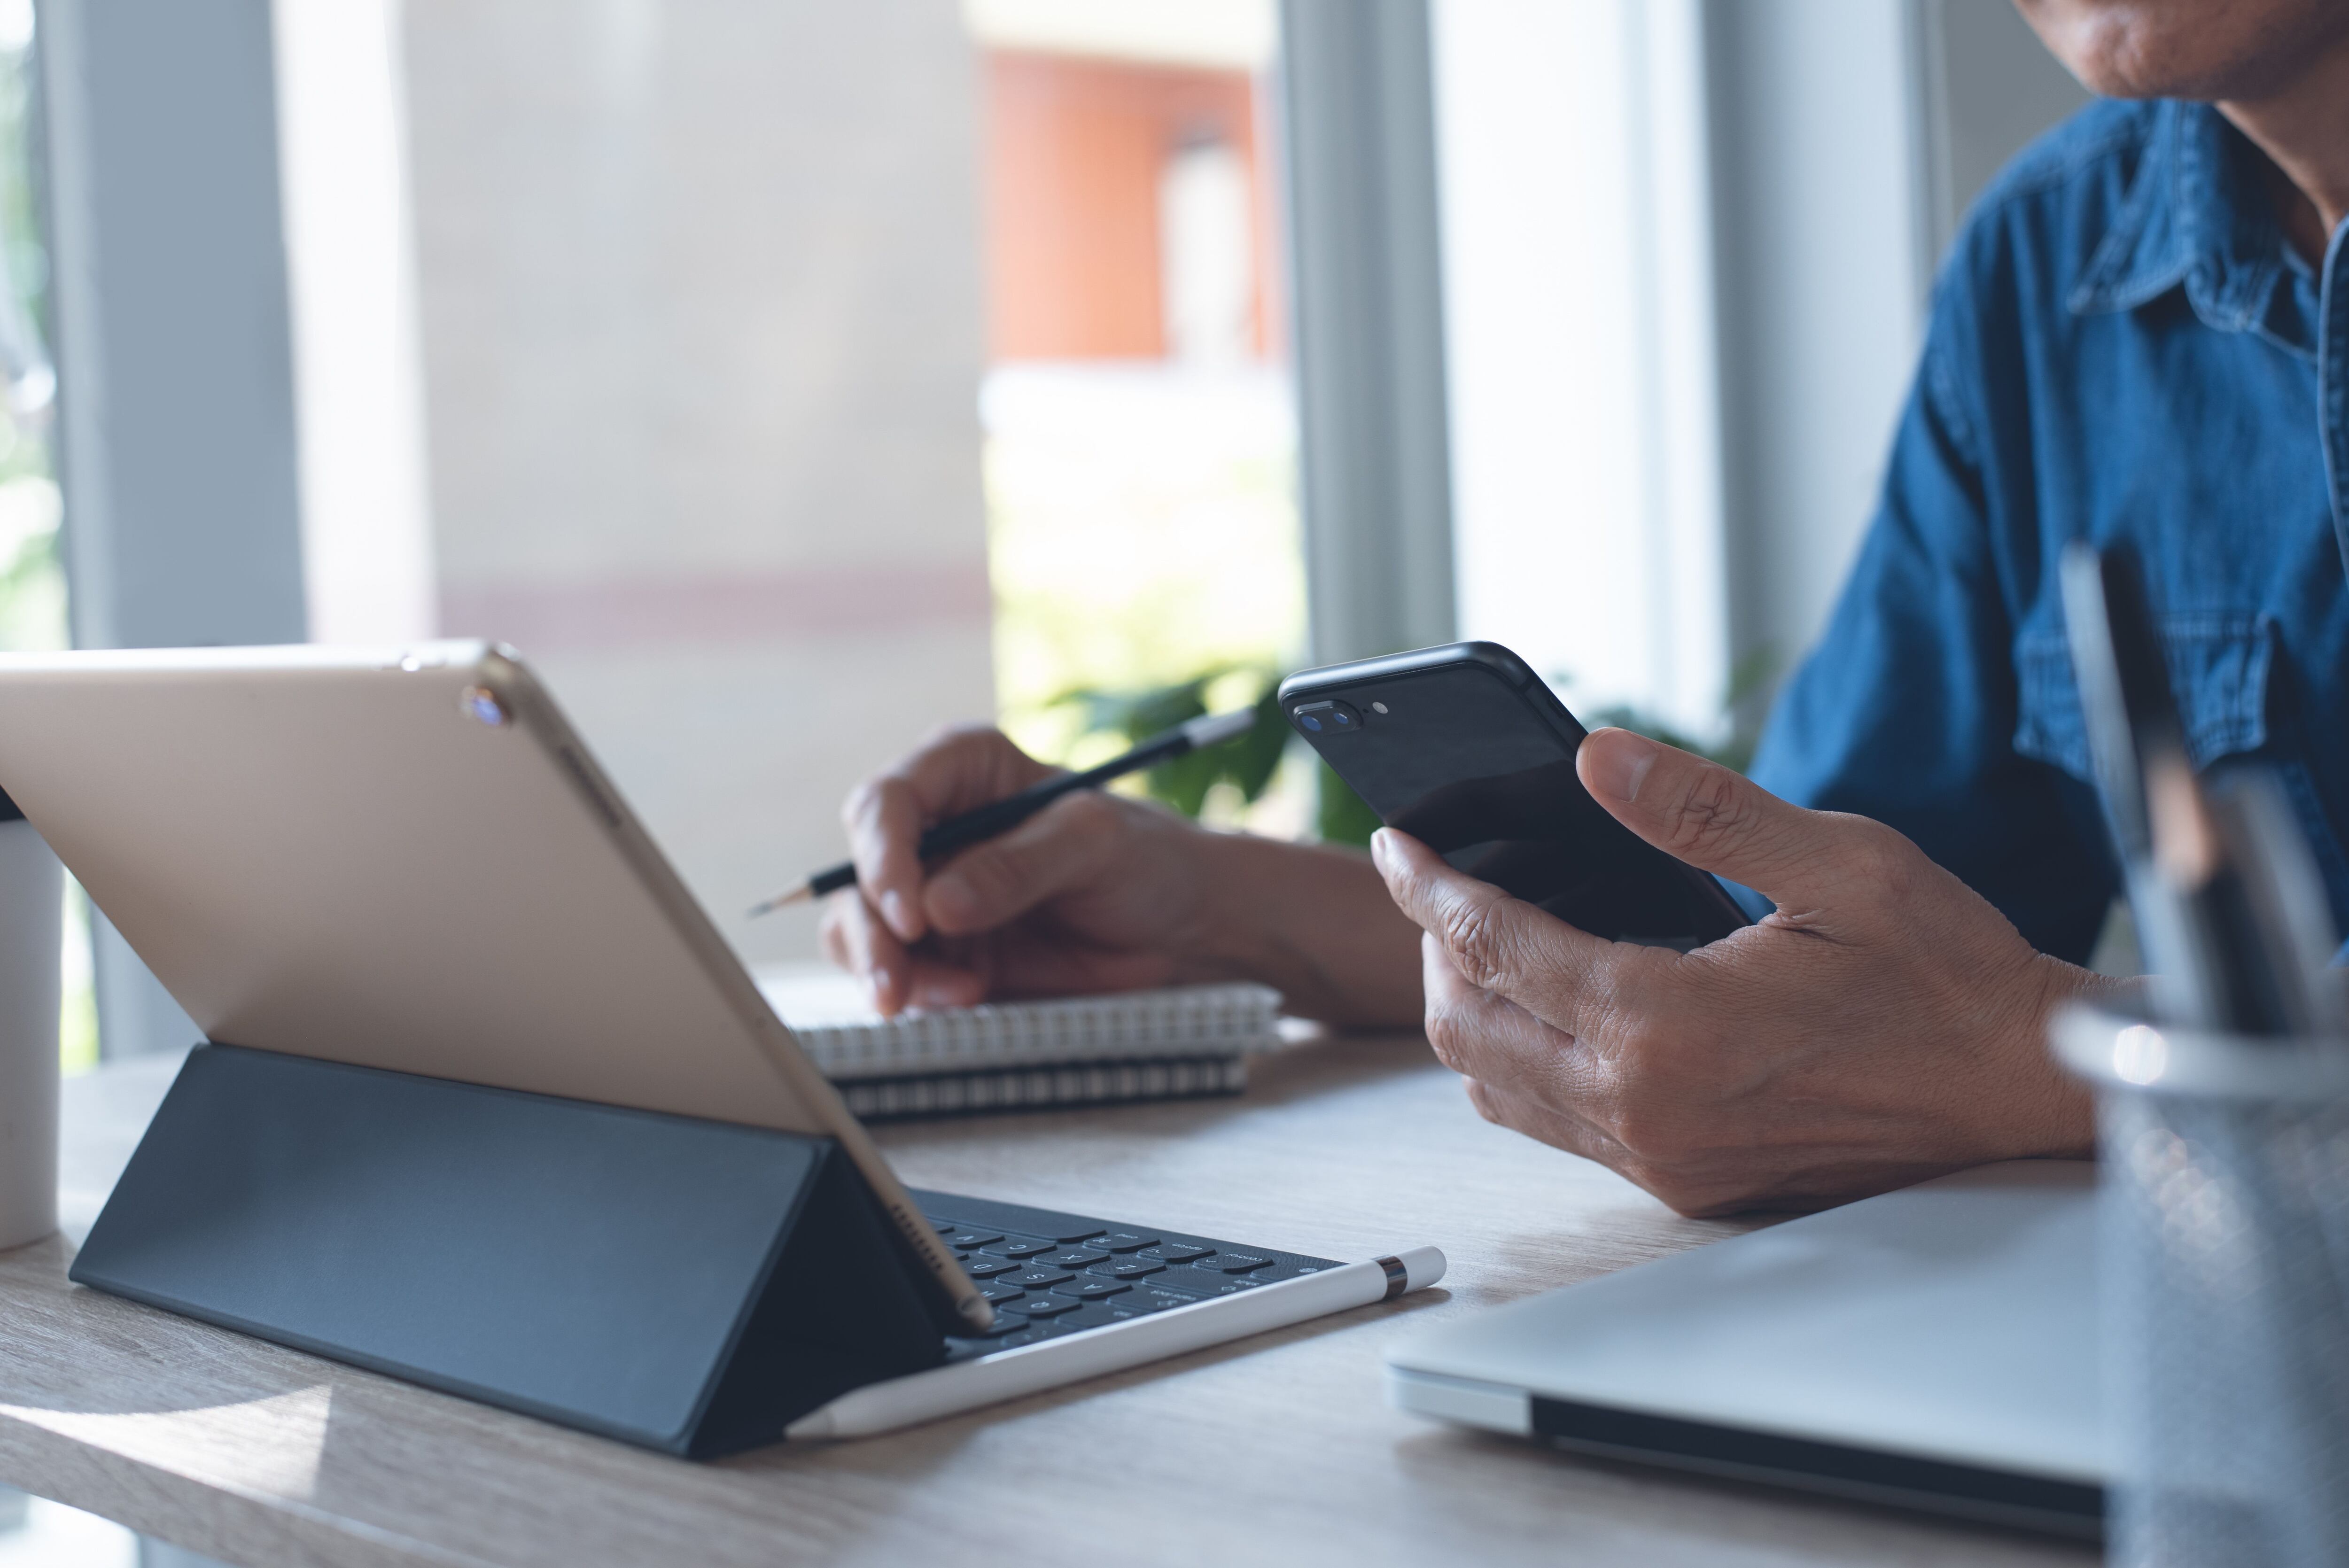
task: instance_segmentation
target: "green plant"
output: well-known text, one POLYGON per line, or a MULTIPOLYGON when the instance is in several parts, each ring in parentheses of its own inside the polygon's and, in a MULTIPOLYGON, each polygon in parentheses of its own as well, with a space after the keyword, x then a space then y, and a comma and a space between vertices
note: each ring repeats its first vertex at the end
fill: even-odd
MULTIPOLYGON (((1081 689, 1063 694, 1053 705, 1079 705, 1085 735, 1112 734, 1131 745, 1207 712, 1207 690, 1238 676, 1254 677, 1257 721, 1249 732, 1234 740, 1151 769, 1143 777, 1144 790, 1153 798, 1195 820, 1216 783, 1230 783, 1246 802, 1255 803, 1269 785, 1295 736, 1277 709, 1278 674, 1257 667, 1224 665, 1212 668, 1174 685, 1129 694, 1081 689)), ((1317 758, 1316 831, 1322 841, 1363 845, 1381 824, 1375 813, 1317 758)))
POLYGON ((1086 733, 1112 732, 1132 745, 1207 713, 1206 688, 1239 673, 1261 676, 1261 695, 1256 704, 1257 721, 1247 733, 1226 743, 1189 754, 1150 769, 1142 776, 1146 792, 1188 817, 1198 818, 1210 790, 1217 782, 1232 783, 1246 802, 1257 801, 1272 779, 1290 734, 1276 710, 1277 680, 1269 673, 1220 666, 1174 685, 1134 693, 1111 693, 1085 688, 1064 694, 1053 705, 1080 704, 1086 733))
MULTIPOLYGON (((1207 690, 1239 676, 1252 677, 1256 691, 1257 724, 1243 737, 1151 769, 1142 778, 1148 796, 1195 820, 1216 783, 1230 783, 1247 803, 1257 800, 1270 783, 1289 744, 1296 738, 1278 710, 1276 673, 1257 666, 1218 665, 1174 685, 1124 693, 1082 688, 1064 693, 1049 706, 1078 705, 1084 735, 1112 734, 1132 745, 1208 712, 1207 690)), ((1616 705, 1590 711, 1582 717, 1590 727, 1618 726, 1711 758, 1742 773, 1752 760, 1755 727, 1734 721, 1726 739, 1711 746, 1630 706, 1616 705)), ((1381 822, 1374 811, 1324 763, 1316 758, 1316 831, 1321 841, 1364 846, 1381 822)), ((1775 648, 1754 649, 1734 665, 1723 703, 1723 713, 1738 720, 1778 670, 1775 648)), ((1570 676, 1559 676, 1555 684, 1569 685, 1570 676)))

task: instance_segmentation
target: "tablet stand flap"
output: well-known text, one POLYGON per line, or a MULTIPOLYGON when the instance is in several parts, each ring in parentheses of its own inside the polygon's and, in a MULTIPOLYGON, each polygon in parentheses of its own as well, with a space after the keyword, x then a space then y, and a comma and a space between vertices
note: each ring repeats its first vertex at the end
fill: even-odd
POLYGON ((854 1386, 937 1364, 945 1350, 925 1295, 868 1190, 833 1140, 494 1088, 213 1043, 192 1051, 69 1271, 73 1281, 370 1369, 662 1451, 703 1458, 776 1440, 791 1420, 854 1386))

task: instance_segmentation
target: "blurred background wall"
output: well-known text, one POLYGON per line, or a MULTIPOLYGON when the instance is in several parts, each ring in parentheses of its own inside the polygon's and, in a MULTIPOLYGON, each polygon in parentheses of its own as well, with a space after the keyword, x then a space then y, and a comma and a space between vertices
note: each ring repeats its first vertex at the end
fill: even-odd
POLYGON ((411 0, 402 26, 440 633, 508 639, 532 655, 701 895, 758 954, 807 950, 803 917, 740 927, 739 911, 836 854, 838 801, 856 778, 935 725, 993 713, 976 393, 983 359, 977 88, 971 44, 951 0, 411 0))

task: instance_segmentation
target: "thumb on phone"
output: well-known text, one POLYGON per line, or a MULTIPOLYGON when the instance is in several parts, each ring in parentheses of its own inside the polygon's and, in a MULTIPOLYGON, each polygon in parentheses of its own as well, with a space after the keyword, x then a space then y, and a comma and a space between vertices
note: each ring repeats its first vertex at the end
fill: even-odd
POLYGON ((1834 888, 1848 889, 1852 818, 1807 810, 1783 800, 1730 769, 1620 727, 1594 730, 1583 740, 1577 757, 1578 775, 1596 800, 1639 837, 1689 864, 1757 890, 1781 905, 1811 903, 1834 888))

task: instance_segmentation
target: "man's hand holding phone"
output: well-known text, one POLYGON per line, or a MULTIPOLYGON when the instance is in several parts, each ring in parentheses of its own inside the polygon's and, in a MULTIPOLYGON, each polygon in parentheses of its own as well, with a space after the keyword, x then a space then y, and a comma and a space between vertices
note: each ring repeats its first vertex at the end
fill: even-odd
POLYGON ((1112 795, 1073 794, 1002 837, 926 869, 913 852, 923 826, 1034 784, 1051 771, 989 728, 948 731, 853 794, 844 811, 861 881, 825 905, 823 942, 833 959, 868 977, 881 1009, 1250 977, 1282 988, 1293 1012, 1342 1025, 1399 1028, 1420 1022, 1485 1118, 1609 1166, 1687 1213, 1816 1207, 1992 1159, 2084 1152, 2093 1142, 2088 1099, 2047 1057, 2044 1020, 2060 999, 2113 984, 2035 953, 1995 910, 1893 830, 1865 819, 1796 809, 1714 764, 1617 729, 1582 742, 1577 771, 1595 799, 1641 839, 1690 863, 1761 890, 1780 907, 1761 923, 1688 954, 1600 940, 1454 870, 1415 841, 1388 830, 1376 842, 1377 870, 1354 852, 1207 831, 1151 804, 1112 795))
POLYGON ((1992 1160, 2085 1152, 2094 1143, 2089 1098, 2055 1068, 2045 1047, 2046 1016, 2063 998, 2116 984, 2036 953, 1996 910, 1894 830, 1865 818, 1796 809, 1721 766, 1620 729, 1603 729, 1582 742, 1577 771, 1591 796, 1641 839, 1697 867, 1758 889, 1779 906, 1761 923, 1689 953, 1602 941, 1460 872, 1411 837, 1383 830, 1372 851, 1396 903, 1422 927, 1427 1035, 1485 1119, 1607 1164, 1688 1214, 1819 1207, 1992 1160))

